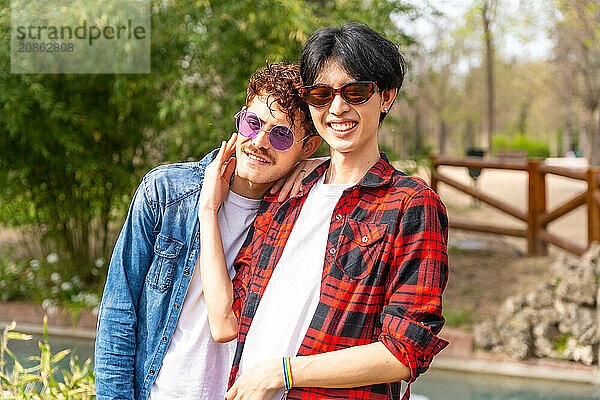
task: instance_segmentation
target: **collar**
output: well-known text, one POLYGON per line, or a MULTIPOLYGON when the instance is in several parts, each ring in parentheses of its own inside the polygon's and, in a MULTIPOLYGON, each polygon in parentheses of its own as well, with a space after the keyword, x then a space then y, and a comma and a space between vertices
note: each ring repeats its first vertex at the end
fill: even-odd
MULTIPOLYGON (((370 168, 357 185, 367 187, 376 187, 388 184, 391 179, 395 169, 389 162, 387 156, 384 152, 380 152, 380 159, 370 168)), ((301 197, 308 193, 321 176, 326 172, 331 162, 330 159, 317 166, 302 182, 302 186, 295 197, 301 197)))

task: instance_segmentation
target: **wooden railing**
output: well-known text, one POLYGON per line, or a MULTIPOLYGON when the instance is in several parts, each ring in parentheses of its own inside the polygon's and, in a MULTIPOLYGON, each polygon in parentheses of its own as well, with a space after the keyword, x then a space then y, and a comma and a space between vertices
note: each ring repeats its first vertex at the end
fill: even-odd
POLYGON ((528 255, 533 256, 547 255, 549 243, 578 255, 582 255, 592 242, 600 240, 600 167, 589 167, 586 171, 546 165, 543 160, 531 160, 525 161, 498 159, 483 159, 475 157, 457 158, 449 158, 431 155, 431 186, 436 191, 440 181, 525 223, 525 229, 463 220, 452 218, 449 223, 451 228, 521 237, 528 241, 528 255), (528 205, 526 213, 507 203, 438 171, 439 166, 464 167, 474 169, 496 169, 518 171, 528 172, 528 205), (588 246, 584 246, 570 239, 549 232, 547 228, 548 224, 583 205, 587 205, 588 246), (552 209, 547 209, 546 200, 546 175, 556 175, 587 182, 587 189, 552 209))

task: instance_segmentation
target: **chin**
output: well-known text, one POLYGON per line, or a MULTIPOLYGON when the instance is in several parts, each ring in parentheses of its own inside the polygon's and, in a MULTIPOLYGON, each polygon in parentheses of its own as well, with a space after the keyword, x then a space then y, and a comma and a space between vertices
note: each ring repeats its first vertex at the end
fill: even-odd
POLYGON ((347 152, 353 150, 356 146, 351 142, 336 137, 332 137, 328 139, 330 140, 325 140, 332 150, 340 152, 347 152))
POLYGON ((245 179, 250 182, 256 184, 267 184, 275 181, 277 179, 272 179, 269 171, 264 168, 262 170, 253 168, 244 167, 238 170, 238 174, 241 178, 245 179))

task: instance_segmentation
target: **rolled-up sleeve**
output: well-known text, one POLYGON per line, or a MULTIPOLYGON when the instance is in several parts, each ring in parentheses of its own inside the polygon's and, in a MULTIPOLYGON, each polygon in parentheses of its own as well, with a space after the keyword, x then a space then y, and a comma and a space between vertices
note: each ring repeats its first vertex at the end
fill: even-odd
POLYGON ((448 342, 437 336, 445 322, 442 313, 442 292, 446 285, 448 274, 447 240, 448 234, 448 221, 445 207, 436 194, 430 189, 424 189, 414 195, 405 203, 393 245, 389 279, 386 285, 386 302, 381 315, 382 330, 379 339, 397 359, 410 369, 410 383, 427 370, 434 356, 447 346, 448 342))

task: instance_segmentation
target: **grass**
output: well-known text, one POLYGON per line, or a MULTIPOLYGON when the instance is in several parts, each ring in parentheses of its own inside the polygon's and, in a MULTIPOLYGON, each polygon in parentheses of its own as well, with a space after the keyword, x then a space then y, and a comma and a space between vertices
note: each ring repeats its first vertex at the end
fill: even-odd
POLYGON ((43 341, 39 342, 40 355, 31 357, 28 359, 37 362, 33 367, 25 368, 20 359, 9 349, 9 340, 27 341, 32 339, 31 335, 15 332, 15 321, 5 328, 0 341, 0 399, 29 399, 48 400, 52 399, 91 400, 95 398, 94 374, 90 358, 81 366, 77 358, 71 357, 68 369, 59 369, 58 363, 70 353, 69 349, 53 354, 48 342, 47 317, 45 317, 43 323, 43 341), (7 369, 7 359, 12 359, 12 369, 7 369))
POLYGON ((465 325, 470 325, 473 321, 473 316, 475 311, 475 307, 463 308, 458 308, 448 307, 444 310, 443 315, 446 320, 446 325, 455 327, 465 325))

